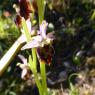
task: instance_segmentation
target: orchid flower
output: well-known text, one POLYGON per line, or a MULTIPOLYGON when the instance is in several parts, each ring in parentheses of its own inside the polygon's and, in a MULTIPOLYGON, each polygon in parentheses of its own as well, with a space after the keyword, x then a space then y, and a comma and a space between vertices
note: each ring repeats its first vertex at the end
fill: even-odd
POLYGON ((26 21, 30 16, 30 13, 32 13, 31 5, 29 1, 30 0, 19 0, 20 11, 19 12, 22 18, 23 17, 24 17, 26 21))
MULTIPOLYGON (((15 22, 19 29, 20 28, 21 30, 22 26, 22 21, 24 18, 29 32, 31 33, 32 27, 30 17, 31 12, 32 13, 31 5, 29 1, 30 0, 19 0, 19 9, 16 5, 12 6, 16 9, 17 15, 15 21, 15 22)), ((23 28, 21 31, 22 32, 24 32, 23 28)))
POLYGON ((27 61, 27 59, 23 56, 22 55, 18 55, 19 58, 21 59, 22 63, 18 63, 17 66, 19 66, 22 70, 21 77, 22 79, 26 79, 29 78, 30 75, 29 68, 27 61))
POLYGON ((44 62, 49 65, 51 64, 53 53, 54 55, 54 51, 53 47, 50 46, 50 45, 46 45, 43 47, 38 47, 37 50, 37 55, 38 59, 44 62))
POLYGON ((53 33, 55 32, 51 32, 47 34, 46 33, 47 28, 48 24, 46 21, 43 21, 41 25, 40 24, 40 29, 41 30, 37 31, 37 36, 32 37, 31 41, 30 41, 20 49, 22 50, 29 49, 37 47, 44 47, 44 45, 48 45, 52 42, 54 38, 53 33))

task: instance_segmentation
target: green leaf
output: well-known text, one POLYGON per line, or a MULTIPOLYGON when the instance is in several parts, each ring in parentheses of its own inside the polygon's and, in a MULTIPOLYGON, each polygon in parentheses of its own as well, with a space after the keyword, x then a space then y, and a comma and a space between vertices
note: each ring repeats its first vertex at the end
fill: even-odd
POLYGON ((93 20, 95 19, 95 9, 94 9, 90 19, 93 20))

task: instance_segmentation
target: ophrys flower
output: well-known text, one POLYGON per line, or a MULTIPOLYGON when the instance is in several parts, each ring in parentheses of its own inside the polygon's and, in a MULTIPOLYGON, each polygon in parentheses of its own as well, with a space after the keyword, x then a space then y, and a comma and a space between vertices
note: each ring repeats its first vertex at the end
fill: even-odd
POLYGON ((40 26, 40 30, 37 31, 37 35, 33 37, 32 37, 31 41, 30 41, 25 45, 22 47, 22 50, 27 49, 29 49, 37 47, 44 47, 44 45, 48 45, 51 44, 52 40, 53 42, 54 37, 53 33, 54 35, 54 32, 51 32, 46 34, 48 23, 45 21, 44 20, 40 26))
POLYGON ((28 79, 29 79, 30 75, 30 71, 27 60, 24 56, 20 55, 17 56, 21 59, 22 63, 18 63, 17 66, 18 66, 22 69, 21 78, 25 80, 28 79))

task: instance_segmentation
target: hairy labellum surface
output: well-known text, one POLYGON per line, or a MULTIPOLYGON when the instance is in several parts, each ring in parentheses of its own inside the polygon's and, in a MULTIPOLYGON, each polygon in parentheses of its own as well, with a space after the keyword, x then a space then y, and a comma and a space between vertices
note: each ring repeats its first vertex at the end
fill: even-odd
POLYGON ((38 47, 37 50, 38 56, 40 60, 45 61, 46 64, 50 64, 52 60, 52 56, 54 53, 54 52, 53 48, 48 45, 43 46, 45 47, 38 47))
POLYGON ((20 10, 20 15, 26 19, 27 20, 28 19, 31 12, 32 12, 31 5, 30 6, 29 0, 19 0, 20 10))
POLYGON ((20 15, 16 15, 16 17, 15 22, 19 29, 21 26, 21 16, 20 15))

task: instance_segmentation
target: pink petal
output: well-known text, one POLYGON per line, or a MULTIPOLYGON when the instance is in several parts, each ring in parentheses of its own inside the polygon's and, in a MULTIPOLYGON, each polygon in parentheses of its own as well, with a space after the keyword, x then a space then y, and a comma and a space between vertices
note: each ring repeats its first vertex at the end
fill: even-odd
POLYGON ((19 37, 18 41, 19 43, 23 43, 26 42, 26 38, 24 34, 23 34, 19 37))
POLYGON ((54 32, 51 32, 47 34, 47 38, 51 38, 49 39, 54 40, 55 39, 54 32))
POLYGON ((33 40, 29 42, 20 49, 22 50, 29 49, 40 46, 39 42, 37 40, 33 40))
POLYGON ((25 69, 27 68, 23 69, 21 74, 21 78, 24 79, 24 77, 25 77, 27 73, 27 69, 25 69))
POLYGON ((19 54, 18 56, 21 60, 23 63, 23 64, 27 64, 27 59, 23 56, 19 54))
POLYGON ((38 35, 39 36, 35 36, 31 39, 38 41, 38 42, 42 42, 43 39, 42 36, 38 35))
POLYGON ((45 40, 46 36, 46 32, 48 24, 46 21, 43 21, 41 25, 40 26, 40 34, 45 40))
POLYGON ((31 22, 30 19, 27 19, 26 22, 26 24, 30 33, 32 30, 31 22))

